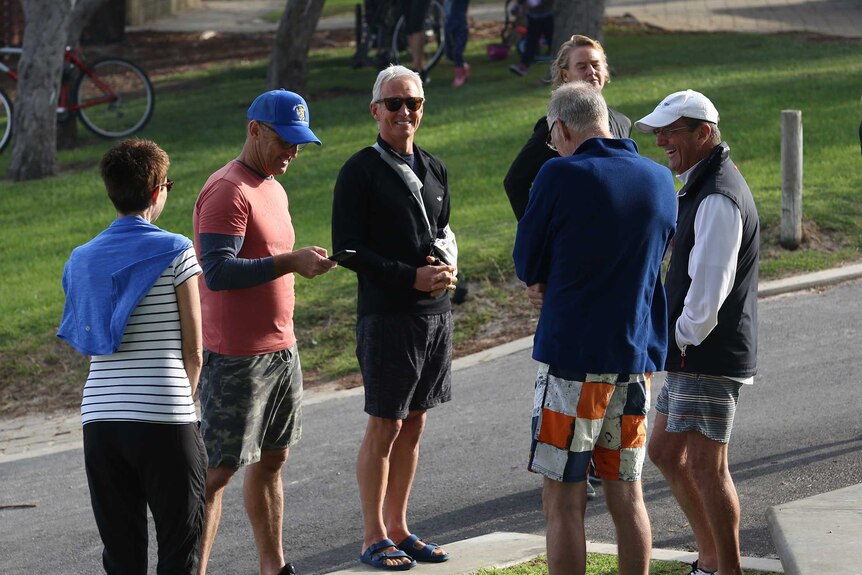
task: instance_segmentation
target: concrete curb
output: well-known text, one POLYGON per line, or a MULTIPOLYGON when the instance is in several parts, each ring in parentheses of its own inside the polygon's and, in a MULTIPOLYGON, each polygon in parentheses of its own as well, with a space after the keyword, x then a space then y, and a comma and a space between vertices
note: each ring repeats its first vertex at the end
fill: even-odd
MULTIPOLYGON (((418 564, 416 568, 410 570, 411 574, 427 572, 434 575, 465 575, 483 569, 495 568, 500 569, 532 560, 546 552, 545 537, 540 535, 506 532, 496 532, 465 540, 450 543, 443 546, 453 559, 441 564, 418 564)), ((652 560, 675 561, 689 564, 698 558, 696 553, 678 550, 660 549, 652 549, 652 560)), ((753 557, 742 557, 742 568, 780 573, 784 573, 780 561, 753 557)), ((329 575, 353 575, 369 573, 380 573, 379 569, 357 562, 354 567, 330 573, 329 575)), ((612 544, 595 543, 587 541, 587 552, 617 556, 617 546, 612 544)))
POLYGON ((809 289, 820 288, 862 277, 862 264, 856 264, 776 280, 761 282, 758 287, 758 296, 762 298, 809 289))
POLYGON ((787 573, 791 575, 817 575, 825 573, 832 575, 862 575, 858 542, 862 540, 862 484, 852 486, 772 507, 767 513, 767 520, 770 532, 787 573))

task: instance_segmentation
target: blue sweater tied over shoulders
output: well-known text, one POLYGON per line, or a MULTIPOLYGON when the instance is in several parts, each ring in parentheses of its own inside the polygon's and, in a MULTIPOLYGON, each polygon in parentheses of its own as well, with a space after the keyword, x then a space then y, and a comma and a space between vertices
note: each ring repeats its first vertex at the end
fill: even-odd
POLYGON ((113 353, 118 349, 131 313, 146 295, 169 264, 181 253, 193 245, 185 236, 165 231, 139 216, 123 216, 116 219, 109 227, 85 244, 74 249, 64 268, 62 283, 66 298, 62 319, 57 335, 84 355, 101 355, 113 353))

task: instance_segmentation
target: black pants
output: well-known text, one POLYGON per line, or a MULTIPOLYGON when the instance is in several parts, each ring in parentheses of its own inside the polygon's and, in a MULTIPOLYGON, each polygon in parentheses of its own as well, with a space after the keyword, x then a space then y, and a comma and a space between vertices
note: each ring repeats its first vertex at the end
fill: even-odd
POLYGON ((539 49, 539 45, 541 36, 546 36, 549 45, 552 45, 551 40, 554 28, 554 22, 553 15, 538 17, 539 18, 528 17, 527 34, 524 52, 521 59, 522 63, 528 66, 533 63, 535 57, 539 49))
POLYGON ((147 505, 154 518, 158 547, 157 574, 162 575, 192 574, 195 569, 202 528, 206 475, 206 453, 197 424, 166 424, 127 422, 95 422, 84 425, 83 435, 85 463, 93 511, 104 546, 103 565, 108 575, 147 575, 147 505))

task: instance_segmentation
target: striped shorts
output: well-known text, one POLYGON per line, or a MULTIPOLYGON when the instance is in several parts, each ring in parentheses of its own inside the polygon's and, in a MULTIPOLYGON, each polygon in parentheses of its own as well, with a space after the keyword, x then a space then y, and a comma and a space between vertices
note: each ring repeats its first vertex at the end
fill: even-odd
POLYGON ((666 380, 657 398, 656 410, 667 416, 666 432, 679 432, 696 431, 708 438, 721 443, 729 442, 739 395, 739 391, 743 384, 725 377, 675 372, 668 372, 666 380))
POLYGON ((568 482, 586 481, 591 459, 596 467, 596 476, 610 480, 635 481, 640 479, 644 459, 649 396, 650 374, 604 374, 562 373, 541 363, 536 380, 532 423, 532 443, 528 469, 557 481, 568 482))

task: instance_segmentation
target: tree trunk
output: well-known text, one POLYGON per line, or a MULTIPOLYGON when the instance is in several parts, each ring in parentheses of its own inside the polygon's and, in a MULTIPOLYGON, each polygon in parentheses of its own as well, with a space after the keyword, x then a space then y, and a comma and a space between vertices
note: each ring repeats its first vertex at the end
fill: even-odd
MULTIPOLYGON (((77 0, 70 16, 66 38, 66 46, 77 46, 86 27, 96 14, 97 10, 109 2, 106 0, 77 0)), ((76 114, 65 114, 57 118, 57 135, 56 148, 60 150, 75 149, 78 145, 78 123, 76 114)), ((109 8, 115 13, 120 12, 124 20, 125 12, 125 3, 114 0, 114 5, 109 8)))
POLYGON ((11 161, 8 170, 9 178, 16 181, 42 178, 56 173, 56 108, 67 28, 74 0, 21 0, 25 18, 22 56, 19 65, 19 76, 14 114, 15 131, 11 161))
POLYGON ((562 43, 568 40, 572 35, 581 34, 602 42, 602 28, 605 11, 606 0, 570 0, 562 1, 558 0, 555 4, 554 19, 553 54, 556 55, 562 43))
POLYGON ((324 0, 287 0, 285 10, 281 18, 267 76, 267 89, 285 88, 301 94, 306 94, 307 74, 307 58, 312 36, 322 12, 324 0))

